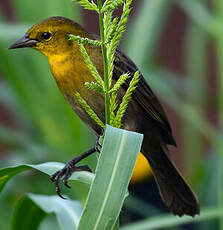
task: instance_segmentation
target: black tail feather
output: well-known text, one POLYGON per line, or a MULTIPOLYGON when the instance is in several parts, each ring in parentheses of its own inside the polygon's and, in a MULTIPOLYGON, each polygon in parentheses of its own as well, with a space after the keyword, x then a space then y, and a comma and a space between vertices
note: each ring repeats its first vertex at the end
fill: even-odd
POLYGON ((162 198, 164 202, 172 213, 179 216, 186 215, 194 216, 200 213, 200 209, 197 197, 196 196, 173 164, 169 158, 168 150, 164 146, 160 146, 160 148, 158 148, 154 151, 147 152, 145 155, 149 162, 152 168, 154 175, 156 181, 162 198))

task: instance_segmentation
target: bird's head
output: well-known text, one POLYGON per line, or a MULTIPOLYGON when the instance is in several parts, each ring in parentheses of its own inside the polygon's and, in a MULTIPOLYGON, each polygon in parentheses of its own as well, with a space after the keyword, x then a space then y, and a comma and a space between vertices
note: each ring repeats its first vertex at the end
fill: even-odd
POLYGON ((73 41, 69 40, 69 34, 77 35, 83 37, 89 37, 88 33, 78 24, 71 20, 63 17, 51 17, 39 23, 34 25, 27 31, 25 35, 14 43, 8 48, 11 49, 29 47, 33 48, 42 52, 45 56, 55 55, 59 55, 64 53, 70 50, 74 43, 73 41))

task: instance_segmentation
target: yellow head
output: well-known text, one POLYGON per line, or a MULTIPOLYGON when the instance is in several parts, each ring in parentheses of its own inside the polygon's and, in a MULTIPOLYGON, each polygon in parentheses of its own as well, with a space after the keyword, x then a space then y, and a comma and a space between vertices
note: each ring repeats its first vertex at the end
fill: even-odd
POLYGON ((31 27, 22 38, 18 40, 8 48, 11 49, 27 47, 31 47, 42 52, 42 53, 48 57, 52 55, 58 55, 63 54, 67 51, 68 53, 72 47, 74 43, 73 41, 69 40, 69 34, 77 35, 83 37, 89 37, 89 35, 80 25, 69 19, 62 17, 51 17, 31 27))

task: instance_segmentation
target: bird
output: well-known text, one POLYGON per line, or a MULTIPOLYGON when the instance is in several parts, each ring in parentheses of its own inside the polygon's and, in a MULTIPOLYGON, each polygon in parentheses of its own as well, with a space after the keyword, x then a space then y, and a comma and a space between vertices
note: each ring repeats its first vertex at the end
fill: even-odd
MULTIPOLYGON (((95 40, 101 39, 97 36, 88 32, 79 24, 67 18, 63 17, 55 16, 46 19, 34 25, 26 32, 24 36, 11 45, 9 49, 29 47, 38 51, 47 57, 52 74, 61 92, 74 111, 81 119, 92 131, 98 139, 104 132, 103 128, 96 123, 87 113, 80 104, 75 95, 77 91, 81 96, 95 112, 102 121, 105 122, 104 96, 96 92, 85 87, 85 82, 94 82, 95 80, 88 68, 81 53, 77 42, 69 39, 69 34, 95 40)), ((125 114, 122 121, 122 128, 128 130, 138 132, 144 135, 141 152, 148 161, 152 169, 154 177, 163 201, 172 213, 179 216, 188 215, 193 217, 201 212, 197 197, 171 160, 168 145, 176 146, 169 121, 161 104, 140 71, 140 79, 129 103, 125 114)), ((88 165, 76 166, 77 163, 94 152, 98 151, 98 140, 92 148, 69 161, 65 167, 51 176, 51 180, 56 183, 56 191, 62 197, 58 183, 61 179, 66 186, 69 187, 67 181, 73 172, 83 170, 91 171, 88 165)), ((113 76, 113 81, 116 82, 123 73, 129 73, 132 77, 138 69, 134 62, 118 48, 115 52, 113 76)), ((104 72, 102 54, 100 47, 87 44, 85 48, 92 62, 101 76, 103 76, 104 72)), ((122 98, 126 91, 132 78, 130 77, 122 86, 117 95, 117 103, 120 103, 122 98)))

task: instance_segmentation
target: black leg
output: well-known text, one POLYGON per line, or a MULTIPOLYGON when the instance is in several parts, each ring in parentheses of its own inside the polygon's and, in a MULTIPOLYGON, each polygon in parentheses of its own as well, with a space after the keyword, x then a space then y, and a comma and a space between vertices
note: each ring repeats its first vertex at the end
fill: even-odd
POLYGON ((85 152, 74 158, 68 162, 67 163, 64 168, 58 171, 52 175, 50 179, 54 182, 55 182, 56 187, 56 191, 59 196, 64 199, 66 199, 61 195, 60 191, 59 182, 61 178, 63 178, 62 181, 66 187, 70 188, 70 187, 67 182, 68 182, 69 177, 71 176, 73 172, 78 171, 87 171, 91 172, 91 169, 86 165, 80 166, 76 166, 76 164, 93 153, 97 151, 98 151, 99 147, 98 145, 98 141, 96 141, 96 143, 94 147, 85 152))

